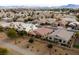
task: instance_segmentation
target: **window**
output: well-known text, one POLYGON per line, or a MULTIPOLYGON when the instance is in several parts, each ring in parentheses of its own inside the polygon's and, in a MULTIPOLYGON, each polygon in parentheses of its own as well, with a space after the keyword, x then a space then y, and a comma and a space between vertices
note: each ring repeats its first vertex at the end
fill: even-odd
POLYGON ((50 36, 49 39, 52 39, 50 36))
POLYGON ((62 42, 61 38, 59 41, 60 42, 62 42))
POLYGON ((63 41, 64 44, 66 41, 63 41))
POLYGON ((56 38, 54 38, 54 42, 57 43, 60 41, 56 38))
POLYGON ((71 41, 71 40, 70 39, 70 41, 71 41))
POLYGON ((59 40, 56 38, 54 38, 54 40, 59 40))
POLYGON ((58 35, 55 36, 58 37, 58 35))

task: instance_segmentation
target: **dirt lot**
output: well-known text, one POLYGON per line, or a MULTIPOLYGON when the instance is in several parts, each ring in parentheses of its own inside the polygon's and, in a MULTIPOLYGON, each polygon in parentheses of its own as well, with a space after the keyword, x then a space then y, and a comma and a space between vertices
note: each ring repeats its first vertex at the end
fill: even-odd
POLYGON ((15 40, 14 40, 9 43, 13 44, 18 45, 18 46, 23 48, 26 49, 27 49, 37 54, 42 55, 49 55, 51 53, 53 55, 69 55, 67 54, 72 55, 79 54, 79 53, 76 52, 71 50, 60 48, 62 47, 58 47, 54 45, 53 44, 53 48, 52 48, 50 52, 50 50, 47 46, 47 42, 44 43, 42 40, 36 40, 32 43, 29 43, 28 40, 30 39, 26 38, 25 39, 21 38, 18 38, 17 40, 17 44, 15 44, 15 40), (28 46, 29 46, 29 47, 28 48, 28 46))
POLYGON ((2 45, 0 45, 0 48, 6 48, 8 51, 8 55, 20 55, 20 53, 17 53, 17 52, 6 47, 2 45))
MULTIPOLYGON (((27 50, 27 49, 33 52, 37 55, 50 55, 48 54, 57 55, 69 55, 67 54, 72 55, 76 55, 77 54, 78 56, 79 53, 77 51, 79 51, 79 50, 76 51, 74 50, 64 48, 64 49, 60 47, 58 47, 54 45, 53 46, 52 50, 51 48, 50 50, 47 46, 48 42, 38 39, 39 40, 34 40, 34 42, 33 43, 29 43, 28 41, 30 37, 26 36, 25 38, 20 37, 16 39, 12 39, 8 40, 7 39, 3 41, 5 41, 18 46, 27 50)), ((1 33, 0 34, 0 39, 4 39, 7 38, 6 35, 7 34, 1 33)), ((16 52, 12 54, 18 54, 16 52)), ((35 37, 35 39, 36 39, 36 38, 35 37)))
POLYGON ((0 40, 3 40, 7 38, 7 35, 5 33, 1 32, 0 33, 0 40))

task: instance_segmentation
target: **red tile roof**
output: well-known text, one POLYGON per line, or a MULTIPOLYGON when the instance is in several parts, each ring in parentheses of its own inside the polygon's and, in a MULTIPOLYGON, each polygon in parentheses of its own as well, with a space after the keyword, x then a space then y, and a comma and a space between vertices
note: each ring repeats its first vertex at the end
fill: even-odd
POLYGON ((48 28, 39 28, 35 30, 30 32, 30 33, 34 35, 38 35, 43 36, 48 34, 52 32, 53 32, 53 30, 48 28))

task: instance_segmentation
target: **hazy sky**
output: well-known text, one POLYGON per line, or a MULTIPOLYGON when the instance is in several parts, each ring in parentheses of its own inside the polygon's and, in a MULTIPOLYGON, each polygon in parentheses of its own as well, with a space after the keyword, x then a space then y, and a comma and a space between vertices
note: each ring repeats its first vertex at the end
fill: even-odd
POLYGON ((57 6, 69 4, 79 4, 79 0, 0 0, 0 6, 17 6, 15 5, 22 6, 20 5, 29 6, 50 6, 48 7, 53 6, 57 6))

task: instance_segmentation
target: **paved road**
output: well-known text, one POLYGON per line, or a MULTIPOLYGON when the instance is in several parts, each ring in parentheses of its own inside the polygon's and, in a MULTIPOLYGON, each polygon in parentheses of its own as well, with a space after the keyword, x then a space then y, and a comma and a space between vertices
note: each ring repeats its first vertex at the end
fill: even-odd
POLYGON ((5 42, 1 40, 0 41, 0 45, 4 45, 4 46, 13 50, 21 54, 26 55, 36 55, 34 53, 26 49, 21 48, 15 45, 5 42))

